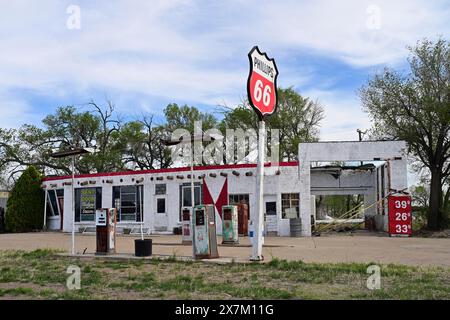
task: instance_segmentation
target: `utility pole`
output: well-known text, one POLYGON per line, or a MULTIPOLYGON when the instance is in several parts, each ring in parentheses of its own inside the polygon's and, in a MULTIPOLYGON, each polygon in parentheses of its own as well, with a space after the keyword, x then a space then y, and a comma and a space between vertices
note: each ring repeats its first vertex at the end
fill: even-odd
MULTIPOLYGON (((359 129, 356 130, 359 136, 359 141, 361 142, 363 138, 363 134, 364 136, 367 132, 367 130, 363 131, 359 129)), ((361 167, 363 165, 363 161, 361 161, 360 163, 361 167)))
POLYGON ((363 135, 365 135, 367 133, 367 129, 366 131, 363 131, 359 129, 356 130, 359 136, 359 141, 362 141, 363 135))
POLYGON ((53 158, 60 158, 71 157, 71 197, 72 225, 71 240, 72 238, 71 254, 75 256, 75 188, 74 184, 75 174, 75 156, 93 152, 94 152, 93 148, 78 148, 71 145, 70 149, 53 153, 50 156, 53 158))

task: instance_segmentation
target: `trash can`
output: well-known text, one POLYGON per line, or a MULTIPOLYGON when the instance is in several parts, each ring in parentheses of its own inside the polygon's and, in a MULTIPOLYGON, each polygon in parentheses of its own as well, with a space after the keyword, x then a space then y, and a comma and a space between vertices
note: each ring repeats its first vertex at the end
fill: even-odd
POLYGON ((135 242, 135 256, 140 257, 144 257, 151 256, 152 254, 152 239, 136 239, 135 242))

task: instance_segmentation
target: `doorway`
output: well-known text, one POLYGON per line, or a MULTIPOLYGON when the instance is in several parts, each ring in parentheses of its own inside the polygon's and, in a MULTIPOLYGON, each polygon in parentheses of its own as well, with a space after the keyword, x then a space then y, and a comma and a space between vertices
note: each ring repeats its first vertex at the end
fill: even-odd
POLYGON ((264 210, 265 224, 265 228, 266 234, 277 234, 278 232, 278 221, 277 208, 276 195, 272 195, 268 196, 265 196, 264 199, 264 210))
POLYGON ((156 210, 155 217, 155 231, 167 231, 168 229, 168 217, 167 208, 166 197, 164 197, 160 196, 155 198, 155 206, 156 210))

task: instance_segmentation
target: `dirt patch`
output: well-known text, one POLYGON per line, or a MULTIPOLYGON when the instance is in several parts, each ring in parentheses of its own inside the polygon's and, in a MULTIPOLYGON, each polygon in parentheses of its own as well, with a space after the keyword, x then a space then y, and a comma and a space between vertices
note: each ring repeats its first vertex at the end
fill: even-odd
MULTIPOLYGON (((263 254, 267 261, 275 258, 293 261, 301 260, 305 262, 328 263, 365 263, 369 262, 403 264, 414 266, 418 265, 435 266, 450 266, 450 240, 447 232, 435 235, 431 238, 420 237, 404 238, 387 237, 384 233, 369 232, 339 233, 314 237, 291 238, 287 237, 266 237, 263 249, 263 254), (446 238, 436 238, 444 235, 446 238)), ((0 234, 0 250, 24 250, 28 251, 45 248, 59 249, 70 253, 71 245, 71 237, 66 234, 54 232, 50 233, 40 233, 10 234, 0 234)), ((155 243, 165 243, 165 245, 154 244, 153 251, 155 255, 168 257, 172 255, 191 257, 193 247, 181 245, 181 236, 168 235, 166 236, 149 236, 155 239, 155 243)), ((239 240, 243 246, 237 247, 219 246, 219 256, 232 258, 236 261, 248 261, 251 251, 249 239, 246 237, 239 240)), ((94 254, 95 250, 95 235, 76 235, 76 252, 82 253, 87 248, 86 253, 94 254)), ((134 255, 134 238, 130 236, 117 236, 117 253, 134 255)))
POLYGON ((450 238, 450 229, 439 231, 433 231, 422 229, 417 231, 414 234, 414 236, 418 237, 431 238, 450 238))

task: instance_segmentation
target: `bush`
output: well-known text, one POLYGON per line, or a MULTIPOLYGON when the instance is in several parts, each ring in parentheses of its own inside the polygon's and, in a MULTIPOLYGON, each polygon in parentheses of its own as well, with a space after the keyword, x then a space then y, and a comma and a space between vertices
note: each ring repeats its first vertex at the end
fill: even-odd
POLYGON ((5 222, 6 230, 10 232, 26 232, 42 228, 43 224, 44 200, 44 192, 41 187, 42 177, 35 167, 30 166, 23 172, 21 176, 16 182, 11 192, 7 202, 7 208, 5 218, 5 222))

